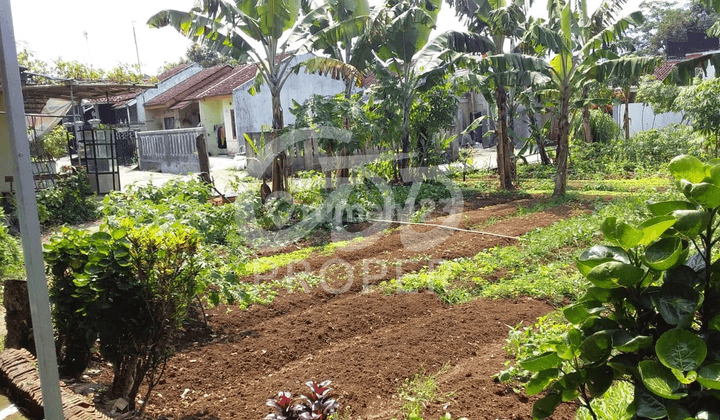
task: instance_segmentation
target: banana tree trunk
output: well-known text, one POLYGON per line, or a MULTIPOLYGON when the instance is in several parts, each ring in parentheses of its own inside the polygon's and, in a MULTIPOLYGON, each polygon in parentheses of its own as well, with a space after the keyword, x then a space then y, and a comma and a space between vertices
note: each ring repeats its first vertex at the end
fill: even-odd
POLYGON ((503 86, 496 87, 496 100, 498 111, 498 118, 496 131, 497 143, 497 162, 500 181, 500 188, 504 190, 510 190, 514 189, 512 181, 512 164, 510 156, 509 141, 507 130, 507 94, 503 86))
POLYGON ((556 159, 558 167, 555 179, 555 188, 553 194, 554 197, 564 196, 566 192, 568 159, 569 151, 569 131, 570 127, 568 118, 569 114, 569 107, 570 93, 568 89, 561 92, 561 101, 558 134, 558 141, 556 159))
POLYGON ((629 139, 630 136, 629 131, 629 122, 630 124, 629 111, 630 90, 629 86, 623 89, 625 104, 624 115, 623 119, 625 139, 629 139))
MULTIPOLYGON (((584 105, 582 111, 582 125, 583 129, 584 139, 586 143, 593 143, 594 140, 592 134, 590 123, 590 111, 587 105, 584 105)), ((587 99, 588 95, 589 87, 586 85, 583 89, 582 95, 582 99, 587 99)))
MULTIPOLYGON (((286 191, 285 178, 285 167, 286 155, 284 150, 280 150, 275 156, 273 160, 272 173, 272 191, 286 191)), ((280 131, 284 126, 284 122, 283 113, 280 96, 280 92, 273 90, 272 93, 272 101, 273 121, 272 125, 273 131, 271 138, 271 141, 276 141, 280 131)), ((280 145, 275 146, 280 148, 280 145)))

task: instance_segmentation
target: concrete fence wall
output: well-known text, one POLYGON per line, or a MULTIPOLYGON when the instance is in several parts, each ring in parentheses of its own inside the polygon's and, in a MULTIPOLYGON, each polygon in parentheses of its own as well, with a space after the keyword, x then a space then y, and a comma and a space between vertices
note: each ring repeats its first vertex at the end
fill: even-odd
MULTIPOLYGON (((631 136, 639 132, 654 129, 658 129, 671 124, 682 122, 683 118, 682 114, 671 112, 655 115, 651 106, 640 103, 631 103, 628 108, 629 110, 630 125, 629 130, 631 136)), ((613 106, 613 116, 617 124, 621 127, 623 127, 624 122, 625 104, 613 106)))
POLYGON ((195 172, 200 172, 200 167, 196 144, 196 138, 204 133, 204 129, 201 127, 185 129, 138 132, 138 158, 141 171, 159 171, 164 173, 183 174, 195 172))

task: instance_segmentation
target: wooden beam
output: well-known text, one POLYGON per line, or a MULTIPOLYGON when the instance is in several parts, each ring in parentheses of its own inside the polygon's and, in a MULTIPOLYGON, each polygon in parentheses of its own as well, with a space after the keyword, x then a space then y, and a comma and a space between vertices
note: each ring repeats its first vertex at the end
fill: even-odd
POLYGON ((0 0, 0 81, 3 87, 3 97, 6 114, 10 145, 13 158, 18 209, 23 251, 27 276, 31 311, 44 406, 46 420, 63 420, 63 413, 48 292, 45 274, 41 237, 28 139, 26 129, 23 99, 11 11, 10 0, 0 0))

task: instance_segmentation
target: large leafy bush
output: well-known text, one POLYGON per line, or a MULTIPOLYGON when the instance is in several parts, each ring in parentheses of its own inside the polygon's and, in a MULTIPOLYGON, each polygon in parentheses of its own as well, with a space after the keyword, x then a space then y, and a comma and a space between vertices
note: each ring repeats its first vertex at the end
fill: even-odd
POLYGON ((534 404, 533 418, 547 418, 561 402, 579 399, 596 419, 591 401, 604 395, 616 380, 630 381, 634 387, 634 402, 628 408, 629 414, 641 418, 662 419, 717 419, 720 414, 720 281, 720 261, 714 257, 714 247, 720 239, 718 216, 720 209, 720 159, 704 163, 692 156, 680 156, 670 162, 669 168, 686 200, 656 202, 648 205, 653 217, 635 227, 611 217, 605 220, 601 229, 609 244, 592 247, 577 259, 578 270, 592 285, 580 300, 564 309, 563 314, 573 327, 560 339, 547 342, 543 352, 520 361, 519 366, 535 373, 526 385, 527 394, 533 395, 547 389, 547 395, 534 404))
POLYGON ((130 220, 123 220, 119 228, 104 227, 98 232, 91 234, 86 231, 64 229, 46 245, 46 258, 51 281, 50 292, 54 310, 53 315, 63 353, 63 365, 77 371, 83 369, 96 338, 99 338, 99 350, 103 357, 112 363, 114 374, 110 397, 124 397, 134 409, 136 395, 146 376, 149 383, 145 405, 153 387, 159 379, 158 367, 166 361, 170 350, 170 341, 177 332, 186 316, 189 304, 197 292, 197 275, 200 270, 196 255, 200 241, 196 230, 179 224, 164 228, 157 225, 134 226, 130 220))

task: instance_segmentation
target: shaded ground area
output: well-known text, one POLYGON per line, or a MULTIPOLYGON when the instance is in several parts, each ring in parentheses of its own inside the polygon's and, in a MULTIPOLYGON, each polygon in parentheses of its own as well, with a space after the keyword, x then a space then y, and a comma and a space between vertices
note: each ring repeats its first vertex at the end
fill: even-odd
MULTIPOLYGON (((474 255, 486 248, 511 244, 516 240, 496 236, 412 226, 383 232, 347 248, 337 249, 333 255, 314 256, 299 264, 308 271, 325 274, 331 287, 344 293, 331 293, 327 285, 303 292, 282 294, 269 306, 256 306, 244 311, 224 306, 213 309, 207 314, 212 332, 187 333, 187 340, 170 360, 162 383, 154 390, 147 413, 154 418, 191 419, 261 419, 271 411, 264 402, 281 391, 291 391, 295 395, 305 392, 303 383, 308 380, 332 380, 343 410, 350 406, 353 419, 389 419, 399 416, 398 385, 421 369, 434 374, 447 362, 451 369, 439 379, 443 394, 452 393, 443 403, 427 407, 426 420, 434 419, 447 412, 472 419, 530 419, 533 400, 510 392, 503 385, 492 382, 491 376, 502 369, 506 356, 502 348, 510 327, 522 322, 527 326, 553 309, 550 305, 531 299, 489 301, 480 299, 462 305, 447 306, 432 291, 389 295, 369 291, 365 286, 428 266, 434 261, 474 255), (333 259, 345 268, 333 272, 333 259), (355 272, 354 281, 349 283, 348 270, 355 272), (368 267, 368 260, 378 263, 368 267)), ((509 203, 487 202, 488 206, 463 212, 458 227, 517 237, 531 230, 588 211, 588 206, 564 205, 518 217, 509 217, 517 212, 518 206, 529 207, 540 201, 530 199, 509 203)), ((571 419, 574 415, 574 405, 564 404, 552 418, 571 419)), ((284 267, 265 279, 280 278, 288 273, 284 267)), ((107 368, 100 381, 110 382, 107 368)))

